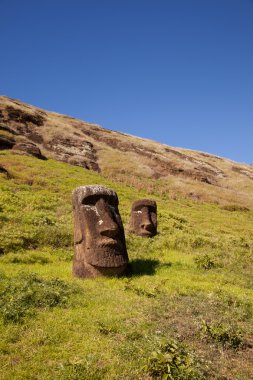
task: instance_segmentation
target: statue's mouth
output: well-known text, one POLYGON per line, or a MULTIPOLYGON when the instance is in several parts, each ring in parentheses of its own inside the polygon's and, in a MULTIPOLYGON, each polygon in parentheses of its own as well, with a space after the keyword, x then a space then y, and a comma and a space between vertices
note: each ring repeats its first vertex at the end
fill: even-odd
POLYGON ((120 246, 122 245, 120 240, 116 238, 104 237, 103 238, 100 244, 99 243, 100 247, 113 247, 120 246))
POLYGON ((154 231, 150 231, 148 230, 142 229, 141 234, 142 236, 146 236, 149 237, 154 235, 154 231))

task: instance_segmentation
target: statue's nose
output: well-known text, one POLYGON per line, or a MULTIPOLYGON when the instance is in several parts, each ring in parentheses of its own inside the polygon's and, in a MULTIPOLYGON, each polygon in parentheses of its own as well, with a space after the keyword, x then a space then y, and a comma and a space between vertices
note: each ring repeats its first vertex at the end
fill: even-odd
POLYGON ((108 204, 108 203, 103 200, 100 200, 97 206, 98 206, 98 210, 100 219, 99 224, 99 228, 101 235, 107 236, 113 238, 118 234, 118 229, 119 229, 118 225, 115 221, 114 216, 114 214, 111 208, 108 204))
POLYGON ((145 229, 146 230, 151 231, 153 228, 153 224, 152 222, 147 208, 143 208, 142 211, 142 215, 141 228, 145 229))

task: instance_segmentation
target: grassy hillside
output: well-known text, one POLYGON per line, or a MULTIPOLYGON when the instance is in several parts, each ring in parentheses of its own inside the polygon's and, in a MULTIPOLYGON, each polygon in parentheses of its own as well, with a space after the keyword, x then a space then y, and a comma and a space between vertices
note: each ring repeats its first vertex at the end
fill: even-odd
POLYGON ((252 348, 253 256, 253 212, 237 204, 225 206, 200 202, 162 192, 156 182, 151 182, 147 194, 144 187, 110 181, 97 173, 53 160, 42 161, 32 157, 17 155, 10 151, 1 151, 0 163, 10 174, 0 173, 0 222, 1 226, 0 245, 0 336, 0 378, 4 380, 17 379, 90 379, 198 379, 249 380, 253 378, 252 348), (120 201, 120 211, 125 226, 128 220, 132 201, 144 197, 152 197, 158 203, 158 235, 151 240, 127 234, 127 246, 133 274, 127 278, 113 279, 80 280, 72 278, 71 273, 73 226, 72 222, 71 193, 75 187, 88 184, 100 184, 113 188, 118 194, 120 201))

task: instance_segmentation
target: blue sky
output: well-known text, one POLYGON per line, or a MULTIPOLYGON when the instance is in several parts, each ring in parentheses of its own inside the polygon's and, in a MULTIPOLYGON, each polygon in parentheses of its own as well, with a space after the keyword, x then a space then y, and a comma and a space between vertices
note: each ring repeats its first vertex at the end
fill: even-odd
POLYGON ((240 162, 253 163, 253 0, 59 0, 11 0, 1 0, 0 9, 1 14, 0 33, 1 37, 0 82, 0 94, 15 98, 48 110, 59 112, 102 125, 103 127, 155 140, 169 145, 204 151, 233 159, 240 162))

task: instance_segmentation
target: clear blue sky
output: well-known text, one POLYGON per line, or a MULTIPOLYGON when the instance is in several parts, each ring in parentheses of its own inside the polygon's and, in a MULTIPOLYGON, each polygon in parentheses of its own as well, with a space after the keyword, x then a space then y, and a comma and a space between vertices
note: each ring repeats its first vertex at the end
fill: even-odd
POLYGON ((205 151, 242 162, 253 163, 253 0, 49 0, 1 0, 0 45, 0 94, 15 98, 42 108, 66 114, 101 125, 106 128, 156 140, 169 145, 205 151))

